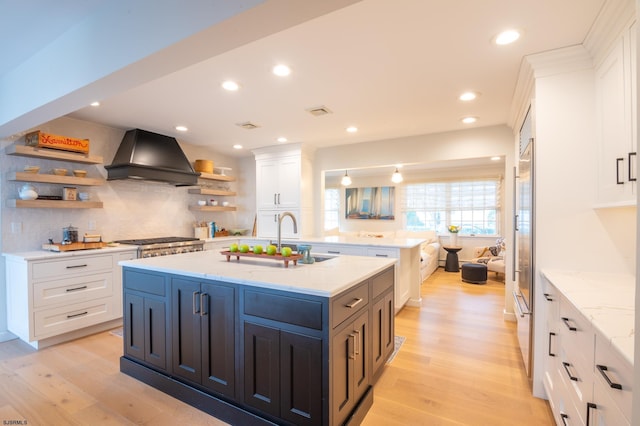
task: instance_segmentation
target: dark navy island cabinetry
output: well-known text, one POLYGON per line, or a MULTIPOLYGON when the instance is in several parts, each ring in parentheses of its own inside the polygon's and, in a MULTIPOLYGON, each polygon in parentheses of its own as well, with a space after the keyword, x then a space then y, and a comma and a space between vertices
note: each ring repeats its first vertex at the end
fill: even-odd
POLYGON ((298 291, 285 291, 269 287, 197 278, 125 266, 123 270, 124 290, 124 355, 121 359, 121 371, 220 419, 233 424, 334 425, 360 422, 373 402, 373 387, 394 347, 393 317, 394 313, 394 269, 393 265, 331 297, 325 297, 298 291))

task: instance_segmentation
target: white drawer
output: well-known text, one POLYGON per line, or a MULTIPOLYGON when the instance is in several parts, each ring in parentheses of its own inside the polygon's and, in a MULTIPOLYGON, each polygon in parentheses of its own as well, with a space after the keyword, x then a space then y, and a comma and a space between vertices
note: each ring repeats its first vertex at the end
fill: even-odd
POLYGON ((32 266, 32 276, 33 280, 52 280, 78 274, 90 274, 101 271, 107 270, 111 271, 115 267, 112 255, 99 255, 95 256, 87 256, 67 258, 57 261, 35 262, 32 266))
POLYGON ((395 258, 399 258, 399 249, 381 248, 374 248, 368 247, 365 255, 372 257, 395 258))
POLYGON ((116 304, 111 297, 110 297, 54 308, 41 310, 34 312, 34 340, 38 340, 72 331, 118 318, 116 304))
POLYGON ((572 362, 578 362, 580 357, 584 364, 592 366, 593 364, 595 348, 594 347, 595 343, 594 332, 591 323, 572 305, 565 299, 565 298, 561 298, 559 307, 560 311, 560 339, 563 348, 572 352, 572 362))
MULTIPOLYGON (((556 367, 558 374, 562 379, 575 407, 586 407, 588 402, 592 402, 593 392, 593 366, 586 365, 575 352, 574 348, 567 348, 562 342, 563 346, 560 350, 559 358, 556 367)), ((581 417, 585 414, 578 412, 581 417)))
POLYGON ((594 373, 596 377, 595 381, 600 383, 614 402, 629 420, 631 418, 632 404, 633 378, 633 367, 623 359, 611 345, 609 341, 596 334, 596 338, 595 361, 596 369, 594 373), (612 384, 607 383, 606 375, 612 384), (618 385, 622 388, 618 389, 618 385))
POLYGON ((311 253, 321 253, 341 255, 365 255, 365 251, 364 247, 353 246, 345 245, 312 245, 311 253))
POLYGON ((609 426, 625 426, 630 425, 629 417, 628 417, 621 411, 616 403, 610 397, 611 393, 608 388, 608 384, 599 383, 600 381, 596 379, 594 386, 594 395, 595 407, 590 408, 589 416, 590 414, 590 425, 609 426))
POLYGON ((64 303, 72 303, 85 301, 113 295, 113 272, 107 272, 86 276, 72 277, 62 280, 50 281, 35 283, 33 287, 33 308, 39 308, 64 303))

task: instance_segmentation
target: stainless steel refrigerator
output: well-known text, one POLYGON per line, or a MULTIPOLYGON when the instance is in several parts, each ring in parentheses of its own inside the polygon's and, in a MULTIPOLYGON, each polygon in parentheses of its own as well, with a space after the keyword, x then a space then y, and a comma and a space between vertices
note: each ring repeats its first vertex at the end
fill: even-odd
POLYGON ((515 238, 517 247, 517 263, 516 272, 518 285, 513 289, 514 309, 516 314, 518 339, 527 375, 531 377, 532 371, 533 332, 534 312, 534 193, 534 140, 532 136, 531 111, 526 117, 520 132, 520 155, 518 173, 516 180, 517 201, 515 238))

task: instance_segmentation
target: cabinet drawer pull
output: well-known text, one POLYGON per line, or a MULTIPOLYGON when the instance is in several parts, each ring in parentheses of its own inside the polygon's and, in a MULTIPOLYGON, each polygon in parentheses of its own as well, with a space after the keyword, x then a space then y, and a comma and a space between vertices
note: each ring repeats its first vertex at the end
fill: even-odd
POLYGON ((277 204, 279 205, 281 204, 280 197, 281 194, 279 192, 277 195, 277 204))
POLYGON ((376 252, 375 257, 382 257, 386 258, 389 256, 386 254, 377 254, 376 252))
POLYGON ((193 292, 192 297, 192 303, 193 313, 194 315, 198 315, 200 312, 200 308, 199 304, 200 300, 198 296, 200 293, 196 291, 197 292, 193 292))
POLYGON ((360 354, 360 345, 361 341, 360 336, 360 331, 358 330, 354 330, 354 332, 356 335, 354 341, 355 344, 354 347, 355 354, 356 356, 360 354))
POLYGON ((72 292, 80 290, 87 289, 87 285, 82 286, 73 288, 68 288, 64 291, 68 292, 72 292))
POLYGON ((587 404, 586 423, 584 424, 589 425, 590 425, 590 415, 591 409, 597 409, 597 408, 596 404, 589 402, 587 404))
POLYGON ((85 311, 77 314, 67 315, 67 319, 69 319, 86 315, 88 314, 88 311, 85 311))
POLYGON ((552 336, 554 336, 557 334, 553 332, 549 332, 548 350, 548 355, 552 357, 555 357, 555 354, 551 352, 551 346, 552 336))
POLYGON ((361 298, 355 298, 352 302, 345 305, 345 307, 352 308, 353 308, 363 301, 363 299, 361 298))
POLYGON ((573 376, 569 370, 569 368, 571 365, 570 363, 564 362, 563 361, 563 366, 569 378, 573 381, 577 381, 579 380, 577 376, 573 376))
POLYGON ((624 158, 616 158, 616 184, 621 185, 619 184, 624 184, 624 181, 621 181, 620 178, 620 172, 619 168, 620 166, 620 162, 624 161, 624 158))
POLYGON ((622 385, 618 383, 612 382, 611 380, 606 373, 607 370, 608 372, 608 367, 603 365, 596 365, 597 368, 609 386, 614 389, 622 390, 622 385))
POLYGON ((570 417, 567 414, 563 413, 560 414, 560 415, 562 422, 564 426, 567 426, 566 418, 567 419, 570 417))
POLYGON ((356 356, 355 351, 355 346, 356 336, 353 334, 349 334, 349 339, 352 343, 352 349, 349 354, 349 359, 355 359, 356 356))
POLYGON ((544 296, 547 301, 553 301, 553 297, 552 299, 551 294, 547 293, 543 293, 544 296))
POLYGON ((275 192, 273 195, 273 204, 276 205, 277 203, 277 195, 275 192))
POLYGON ((327 253, 330 254, 340 254, 340 251, 328 250, 327 249, 327 253))
POLYGON ((633 175, 632 171, 635 169, 632 166, 633 163, 631 158, 636 156, 636 152, 630 152, 628 155, 628 179, 631 183, 632 182, 637 180, 633 175))
POLYGON ((562 317, 562 320, 567 327, 570 331, 577 331, 577 328, 569 324, 569 318, 565 317, 562 317))
POLYGON ((208 304, 207 302, 208 300, 208 294, 203 292, 200 296, 200 316, 205 316, 209 313, 208 312, 206 308, 208 304))
POLYGON ((66 269, 70 269, 83 268, 88 266, 88 264, 82 264, 78 265, 74 265, 66 266, 66 269))

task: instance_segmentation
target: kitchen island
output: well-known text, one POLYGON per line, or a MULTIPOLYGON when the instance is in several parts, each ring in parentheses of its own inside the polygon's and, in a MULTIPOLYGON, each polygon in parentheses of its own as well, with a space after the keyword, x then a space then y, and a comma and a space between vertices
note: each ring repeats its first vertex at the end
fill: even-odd
POLYGON ((283 262, 265 258, 244 258, 228 260, 216 251, 200 252, 122 262, 124 297, 124 354, 121 360, 121 371, 227 422, 234 424, 297 424, 320 425, 357 424, 365 415, 373 400, 373 387, 394 347, 394 259, 359 256, 339 256, 309 265, 299 263, 285 268, 283 262))

